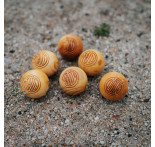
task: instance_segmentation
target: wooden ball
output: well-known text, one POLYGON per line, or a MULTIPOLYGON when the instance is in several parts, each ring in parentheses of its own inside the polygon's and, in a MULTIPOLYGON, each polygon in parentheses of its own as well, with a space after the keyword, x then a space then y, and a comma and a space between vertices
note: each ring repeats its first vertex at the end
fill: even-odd
POLYGON ((33 69, 37 69, 42 71, 48 75, 46 76, 51 76, 56 73, 59 67, 59 61, 55 53, 52 52, 47 50, 41 50, 43 51, 39 51, 36 55, 35 54, 32 60, 32 65, 33 69))
POLYGON ((80 55, 80 56, 78 60, 78 66, 85 71, 88 76, 94 76, 100 73, 101 73, 104 68, 105 63, 103 55, 98 51, 93 49, 89 49, 85 51, 80 55))
POLYGON ((58 50, 62 57, 68 60, 72 60, 74 59, 80 55, 83 49, 83 44, 81 40, 78 36, 70 34, 63 36, 60 40, 58 44, 58 50))
POLYGON ((30 97, 31 98, 39 98, 45 95, 49 88, 49 80, 46 74, 40 70, 29 70, 31 71, 27 71, 22 77, 20 81, 20 86, 22 91, 26 92, 26 96, 30 97))
POLYGON ((107 99, 114 101, 119 100, 125 96, 128 90, 128 83, 125 77, 121 74, 117 72, 112 72, 105 74, 101 79, 99 84, 99 88, 102 95, 107 99))
POLYGON ((70 95, 76 95, 82 93, 85 89, 87 85, 88 82, 87 77, 87 76, 83 70, 77 67, 69 67, 64 70, 63 71, 60 76, 59 81, 61 87, 63 91, 70 95))

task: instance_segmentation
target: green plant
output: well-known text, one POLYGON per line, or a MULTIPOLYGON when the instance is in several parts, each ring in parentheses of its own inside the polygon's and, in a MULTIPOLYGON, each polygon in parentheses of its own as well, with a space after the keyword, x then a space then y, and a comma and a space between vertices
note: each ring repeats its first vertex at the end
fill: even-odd
POLYGON ((97 36, 104 36, 109 37, 110 29, 110 25, 105 23, 102 24, 94 29, 93 34, 97 36))

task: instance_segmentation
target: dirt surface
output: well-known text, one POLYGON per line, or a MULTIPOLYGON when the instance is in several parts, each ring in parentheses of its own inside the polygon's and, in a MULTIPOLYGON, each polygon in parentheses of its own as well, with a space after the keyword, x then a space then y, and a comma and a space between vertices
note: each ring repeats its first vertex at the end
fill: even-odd
POLYGON ((129 146, 133 147, 140 146, 149 147, 151 135, 150 133, 151 125, 150 115, 151 103, 151 93, 150 88, 151 78, 150 53, 151 55, 150 42, 150 33, 151 27, 150 0, 78 0, 74 1, 68 0, 5 0, 5 68, 5 105, 4 109, 5 117, 5 146, 14 146, 18 147, 25 146, 52 146, 56 145, 63 146, 98 146, 113 147, 118 146, 122 147, 129 146), (88 77, 88 85, 84 93, 77 96, 69 96, 62 91, 58 81, 60 74, 66 67, 73 66, 77 66, 77 61, 70 62, 63 59, 57 51, 57 45, 60 38, 67 34, 74 34, 78 36, 82 39, 84 46, 84 50, 91 48, 99 50, 105 58, 105 67, 102 73, 94 77, 88 77), (38 100, 29 99, 20 92, 20 79, 23 74, 32 68, 32 57, 41 50, 46 49, 56 53, 59 59, 60 65, 58 72, 50 78, 50 88, 46 96, 38 100), (115 102, 108 101, 101 95, 98 88, 101 77, 105 74, 113 71, 120 72, 126 77, 129 83, 129 89, 127 94, 122 100, 115 102), (106 23, 110 25, 110 37, 97 37, 92 34, 94 28, 102 23, 106 23))

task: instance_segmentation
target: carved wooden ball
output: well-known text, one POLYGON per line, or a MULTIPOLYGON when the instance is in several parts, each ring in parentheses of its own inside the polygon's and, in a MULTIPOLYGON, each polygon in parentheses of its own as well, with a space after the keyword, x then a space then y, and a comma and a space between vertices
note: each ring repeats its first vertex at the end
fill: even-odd
POLYGON ((60 40, 58 44, 58 50, 62 57, 68 60, 72 60, 74 59, 80 55, 83 49, 83 44, 81 40, 78 36, 70 34, 63 36, 60 40))
POLYGON ((85 71, 88 76, 94 76, 100 73, 101 73, 104 68, 105 63, 103 55, 98 51, 93 49, 89 49, 85 51, 80 55, 80 56, 78 60, 78 66, 85 71))
POLYGON ((128 90, 128 83, 125 77, 121 74, 117 72, 112 72, 105 74, 101 79, 99 84, 99 88, 102 95, 106 98, 113 101, 119 100, 125 96, 128 90))
POLYGON ((56 73, 59 67, 59 61, 55 53, 52 52, 47 50, 43 50, 39 52, 35 55, 34 56, 32 60, 32 65, 33 69, 38 69, 42 71, 48 75, 46 76, 51 76, 56 73))
POLYGON ((22 77, 20 81, 20 86, 22 91, 26 92, 26 96, 30 97, 31 98, 39 98, 45 95, 49 88, 49 80, 46 74, 40 70, 29 70, 31 71, 27 71, 22 77))
POLYGON ((69 67, 64 70, 63 71, 60 76, 59 81, 61 87, 63 91, 70 95, 76 95, 82 93, 85 89, 87 85, 88 82, 87 77, 87 76, 83 70, 77 67, 69 67))

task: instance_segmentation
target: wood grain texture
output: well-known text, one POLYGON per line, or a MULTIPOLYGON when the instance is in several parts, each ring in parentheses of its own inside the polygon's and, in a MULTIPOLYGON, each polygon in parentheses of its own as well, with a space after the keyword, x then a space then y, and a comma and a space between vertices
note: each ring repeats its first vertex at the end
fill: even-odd
POLYGON ((70 34, 63 36, 60 40, 58 44, 58 50, 62 57, 68 60, 72 60, 74 59, 80 55, 83 49, 83 44, 81 40, 78 36, 70 34))
POLYGON ((83 70, 77 67, 69 67, 65 69, 61 74, 59 80, 60 85, 63 91, 70 95, 76 95, 82 93, 85 89, 87 85, 88 82, 87 77, 87 76, 83 70))
POLYGON ((33 69, 38 69, 42 71, 48 75, 49 76, 51 76, 56 73, 59 67, 59 61, 55 53, 52 52, 47 50, 43 50, 39 52, 35 55, 34 56, 32 60, 32 65, 33 69))
POLYGON ((100 73, 101 73, 104 68, 105 63, 103 55, 98 51, 93 49, 89 49, 85 51, 80 55, 80 56, 78 60, 78 66, 85 71, 88 76, 94 76, 100 73))
POLYGON ((125 96, 128 90, 128 83, 126 79, 122 74, 115 72, 111 72, 106 74, 101 78, 99 86, 99 88, 102 95, 106 98, 113 101, 119 100, 125 96))
POLYGON ((20 81, 20 86, 22 91, 26 92, 26 96, 30 97, 31 98, 39 98, 45 95, 49 88, 49 80, 46 74, 40 70, 29 70, 31 71, 27 71, 22 77, 20 81))

